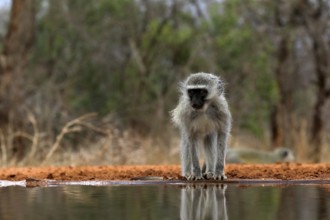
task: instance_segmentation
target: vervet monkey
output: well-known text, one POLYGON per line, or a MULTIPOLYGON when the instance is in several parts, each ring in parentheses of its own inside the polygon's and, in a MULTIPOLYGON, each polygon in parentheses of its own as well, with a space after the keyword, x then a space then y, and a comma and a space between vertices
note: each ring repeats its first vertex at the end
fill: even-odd
POLYGON ((181 135, 181 142, 180 146, 181 154, 182 174, 186 179, 191 180, 210 179, 222 180, 226 179, 224 171, 227 143, 231 128, 231 116, 226 99, 224 95, 224 85, 222 80, 218 77, 212 74, 206 73, 196 73, 191 75, 180 85, 181 95, 178 105, 172 112, 172 119, 176 126, 180 129, 181 135), (203 145, 205 169, 202 174, 199 162, 199 147, 203 145))
POLYGON ((277 148, 274 150, 269 152, 260 150, 245 148, 240 148, 228 149, 226 160, 227 163, 266 163, 287 162, 292 162, 296 159, 292 150, 288 148, 280 147, 281 148, 277 148))

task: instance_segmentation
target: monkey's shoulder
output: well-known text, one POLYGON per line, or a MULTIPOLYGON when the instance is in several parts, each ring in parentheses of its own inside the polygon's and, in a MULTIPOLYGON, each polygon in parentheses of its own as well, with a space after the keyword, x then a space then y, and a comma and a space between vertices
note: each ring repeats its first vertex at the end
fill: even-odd
POLYGON ((213 120, 219 120, 230 119, 231 117, 231 115, 228 106, 227 102, 213 102, 215 103, 210 103, 209 107, 207 109, 206 114, 213 120))
POLYGON ((181 98, 180 101, 176 107, 171 112, 171 118, 174 124, 178 127, 182 127, 182 125, 188 123, 191 118, 191 114, 192 112, 190 108, 189 103, 186 99, 181 98))

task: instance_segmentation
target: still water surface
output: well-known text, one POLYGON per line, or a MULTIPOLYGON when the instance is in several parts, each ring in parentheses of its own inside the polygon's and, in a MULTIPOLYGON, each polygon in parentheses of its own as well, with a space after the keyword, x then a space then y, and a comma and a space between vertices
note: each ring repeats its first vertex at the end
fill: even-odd
POLYGON ((279 219, 296 220, 330 219, 330 185, 312 186, 289 186, 285 187, 228 185, 222 186, 209 184, 207 185, 184 186, 170 185, 136 186, 65 186, 42 188, 27 188, 15 186, 0 188, 0 220, 9 220, 64 219, 72 220, 109 219, 125 219, 129 220, 142 219, 190 219, 218 219, 243 220, 247 219, 256 220, 279 219))

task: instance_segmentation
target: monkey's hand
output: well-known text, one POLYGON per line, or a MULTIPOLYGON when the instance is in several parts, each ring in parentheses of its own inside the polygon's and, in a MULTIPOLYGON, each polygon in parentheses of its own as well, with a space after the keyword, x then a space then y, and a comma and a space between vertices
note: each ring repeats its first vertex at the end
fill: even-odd
POLYGON ((185 176, 186 179, 190 181, 197 180, 203 180, 203 179, 202 175, 198 176, 192 175, 189 175, 185 176))
POLYGON ((225 174, 221 174, 219 175, 215 175, 215 178, 213 179, 218 180, 226 180, 227 178, 225 174))
POLYGON ((203 180, 203 177, 200 169, 194 169, 193 173, 191 174, 185 175, 186 179, 190 181, 193 180, 203 180))
POLYGON ((205 172, 203 175, 203 176, 205 179, 209 179, 210 180, 215 179, 215 174, 214 176, 213 172, 205 172))

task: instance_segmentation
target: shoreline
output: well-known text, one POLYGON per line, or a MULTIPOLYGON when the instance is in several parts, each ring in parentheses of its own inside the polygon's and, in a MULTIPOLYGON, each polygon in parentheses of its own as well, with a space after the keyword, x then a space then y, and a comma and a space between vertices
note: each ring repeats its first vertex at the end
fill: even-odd
MULTIPOLYGON (((121 166, 58 166, 36 167, 16 167, 0 168, 0 180, 15 181, 20 181, 30 179, 42 180, 73 181, 128 181, 132 180, 136 181, 151 180, 156 181, 160 180, 168 181, 172 180, 181 181, 185 181, 180 174, 181 170, 179 165, 127 165, 121 166)), ((283 181, 294 180, 330 180, 330 163, 311 164, 303 163, 280 163, 276 164, 230 164, 226 165, 226 174, 228 178, 227 182, 231 180, 279 180, 283 181)))

